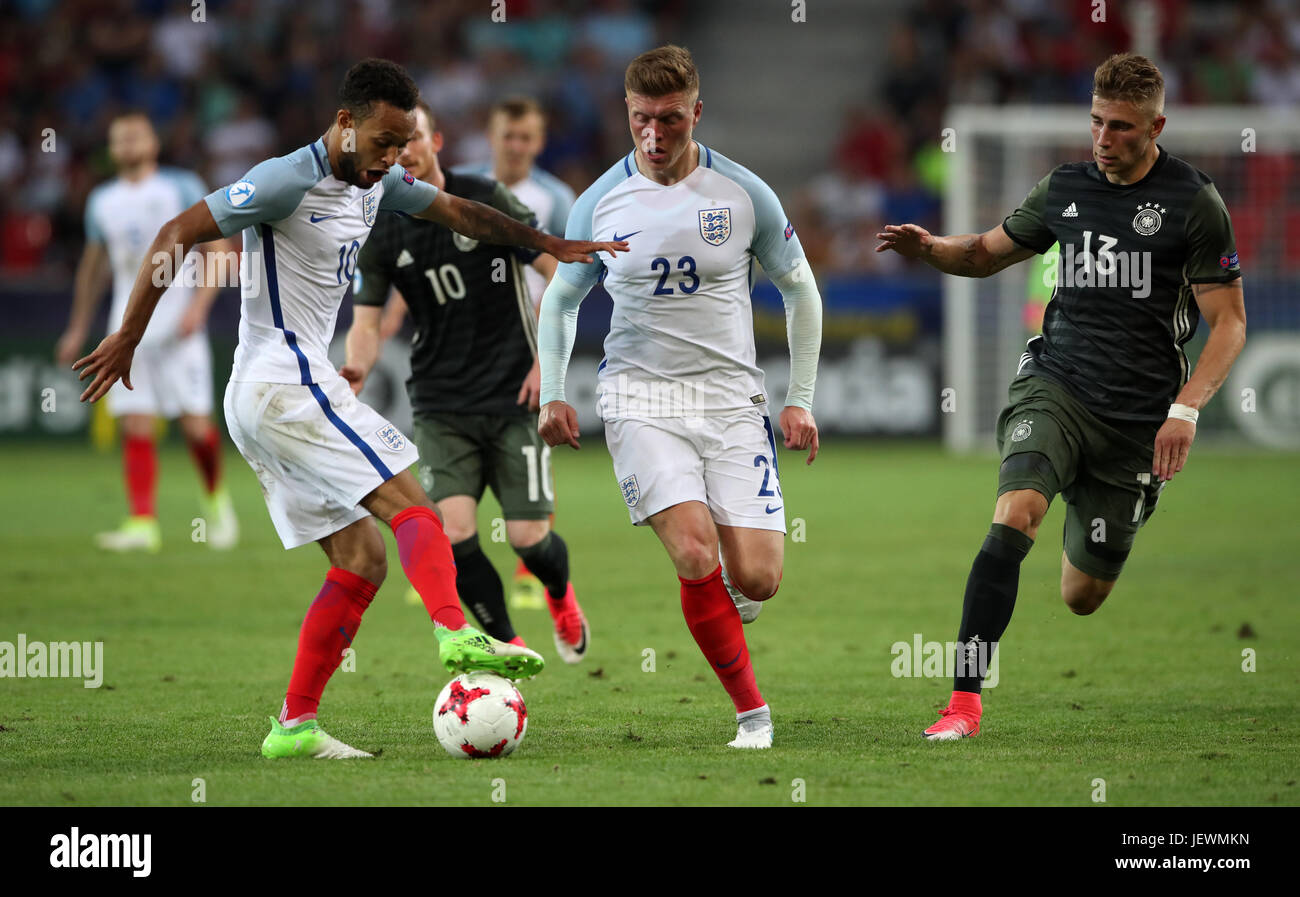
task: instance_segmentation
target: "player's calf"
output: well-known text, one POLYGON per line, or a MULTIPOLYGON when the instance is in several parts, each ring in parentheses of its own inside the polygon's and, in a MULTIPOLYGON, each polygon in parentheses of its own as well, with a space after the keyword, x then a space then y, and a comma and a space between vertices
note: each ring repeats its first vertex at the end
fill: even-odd
POLYGON ((1061 595, 1070 610, 1077 615, 1088 615, 1094 613, 1106 599, 1115 585, 1115 580, 1106 580, 1097 578, 1082 572, 1071 563, 1063 552, 1062 561, 1061 595))

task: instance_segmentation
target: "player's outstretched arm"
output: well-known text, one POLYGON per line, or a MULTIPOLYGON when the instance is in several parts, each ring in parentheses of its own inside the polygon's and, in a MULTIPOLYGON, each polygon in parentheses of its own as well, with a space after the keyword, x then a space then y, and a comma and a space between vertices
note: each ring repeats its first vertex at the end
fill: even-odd
POLYGON ((610 242, 575 241, 558 238, 532 228, 484 204, 463 199, 440 190, 431 204, 416 216, 441 223, 457 233, 487 243, 522 247, 548 253, 561 262, 592 262, 595 253, 603 251, 612 254, 629 249, 626 241, 610 242))
POLYGON ((875 249, 876 253, 892 250, 908 258, 918 258, 941 272, 954 275, 984 278, 1033 256, 1035 252, 1014 242, 1000 226, 981 234, 968 234, 944 237, 934 235, 915 224, 887 225, 884 230, 875 236, 882 241, 875 249))
MULTIPOLYGON (((1245 343, 1246 321, 1242 280, 1238 278, 1230 282, 1194 284, 1193 289, 1199 309, 1210 327, 1210 334, 1193 373, 1176 398, 1175 405, 1182 405, 1198 414, 1224 382, 1245 343)), ((1152 473, 1163 480, 1169 480, 1184 467, 1196 430, 1195 421, 1172 416, 1161 427, 1156 436, 1153 457, 1152 473)))
POLYGON ((121 326, 117 331, 111 334, 90 354, 76 361, 72 369, 81 371, 79 379, 93 378, 79 398, 83 401, 98 401, 119 378, 132 389, 129 377, 134 349, 142 337, 158 301, 178 272, 171 270, 173 258, 183 258, 195 244, 220 240, 223 236, 206 202, 201 200, 162 227, 147 252, 130 295, 121 326))

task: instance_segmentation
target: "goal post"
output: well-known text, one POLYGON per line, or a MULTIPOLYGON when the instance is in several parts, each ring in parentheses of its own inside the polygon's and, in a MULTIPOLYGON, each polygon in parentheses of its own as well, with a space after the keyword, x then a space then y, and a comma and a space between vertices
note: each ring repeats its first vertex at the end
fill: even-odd
MULTIPOLYGON (((1159 145, 1212 177, 1232 216, 1243 273, 1251 338, 1263 332, 1297 338, 1300 326, 1300 117, 1281 109, 1258 107, 1170 107, 1159 145)), ((999 225, 1020 204, 1034 185, 1060 163, 1091 158, 1089 107, 1079 104, 1068 106, 954 106, 948 110, 945 135, 951 154, 945 200, 945 234, 980 233, 999 225)), ((1039 255, 986 279, 944 276, 943 387, 943 440, 949 450, 964 453, 993 450, 996 418, 1032 330, 1024 316, 1032 277, 1041 282, 1047 267, 1039 255)), ((1253 437, 1258 420, 1238 420, 1244 412, 1221 394, 1202 426, 1217 434, 1253 437)), ((1291 408, 1291 417, 1267 426, 1300 434, 1300 409, 1291 408)), ((1203 342, 1206 327, 1202 323, 1190 348, 1203 342)))

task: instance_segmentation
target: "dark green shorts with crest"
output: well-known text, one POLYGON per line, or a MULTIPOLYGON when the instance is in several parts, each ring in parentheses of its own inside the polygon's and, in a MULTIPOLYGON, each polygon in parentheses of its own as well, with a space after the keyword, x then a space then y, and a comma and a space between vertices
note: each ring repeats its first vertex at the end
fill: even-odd
POLYGON ((537 432, 535 415, 446 414, 417 412, 414 417, 414 438, 421 457, 417 465, 417 477, 434 503, 455 495, 467 495, 481 501, 485 488, 490 487, 501 505, 504 518, 508 520, 546 519, 554 509, 550 451, 537 432))
POLYGON ((999 471, 998 496, 1013 490, 1034 489, 1051 501, 1059 491, 1067 503, 1063 545, 1070 563, 1083 572, 1108 582, 1117 579, 1132 548, 1137 531, 1152 516, 1163 485, 1151 473, 1156 428, 1149 424, 1130 424, 1101 420, 1058 384, 1036 375, 1018 376, 1009 387, 1009 403, 1000 414, 997 429, 1002 464, 999 471))

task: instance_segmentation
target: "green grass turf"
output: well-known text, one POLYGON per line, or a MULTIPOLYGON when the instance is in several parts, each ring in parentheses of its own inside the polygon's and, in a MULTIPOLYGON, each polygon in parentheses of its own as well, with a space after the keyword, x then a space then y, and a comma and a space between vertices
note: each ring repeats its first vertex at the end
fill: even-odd
MULTIPOLYGON (((197 484, 186 455, 174 446, 161 456, 160 500, 166 550, 158 556, 110 556, 91 548, 91 534, 116 524, 123 509, 116 456, 73 447, 3 446, 0 485, 7 512, 0 521, 0 641, 103 640, 105 685, 96 691, 70 679, 0 679, 0 804, 190 804, 195 777, 204 779, 208 804, 491 804, 497 778, 510 804, 789 804, 798 778, 811 804, 1092 804, 1095 778, 1106 780, 1106 804, 1300 804, 1295 696, 1300 678, 1295 501, 1300 479, 1296 456, 1196 451, 1142 535, 1120 585, 1098 614, 1071 616, 1058 596, 1061 507, 1055 502, 1023 571, 1018 607, 1000 656, 1000 684, 986 693, 984 730, 976 740, 930 745, 919 737, 950 693, 948 678, 894 678, 892 643, 954 639, 968 567, 988 527, 997 462, 947 457, 932 446, 828 441, 813 467, 782 450, 788 520, 803 519, 805 542, 788 541, 784 585, 747 636, 778 730, 774 750, 738 753, 724 746, 735 732, 731 705, 687 634, 672 568, 649 530, 629 526, 603 444, 556 452, 560 531, 569 542, 575 585, 595 631, 587 662, 568 668, 554 656, 545 611, 516 612, 517 629, 553 662, 541 677, 522 686, 530 712, 528 736, 514 756, 502 761, 458 761, 444 754, 430 730, 433 698, 444 683, 428 616, 403 601, 405 582, 390 541, 390 574, 356 639, 356 671, 334 675, 321 718, 333 735, 383 756, 375 762, 265 762, 258 750, 288 680, 299 623, 326 570, 318 549, 281 550, 249 468, 231 451, 226 468, 245 534, 239 551, 221 555, 189 540, 197 484), (1257 650, 1257 673, 1241 671, 1244 648, 1257 650), (642 672, 645 650, 655 651, 657 672, 642 672)), ((489 553, 508 576, 514 556, 485 537, 489 553)), ((482 526, 498 512, 489 499, 482 526)))

